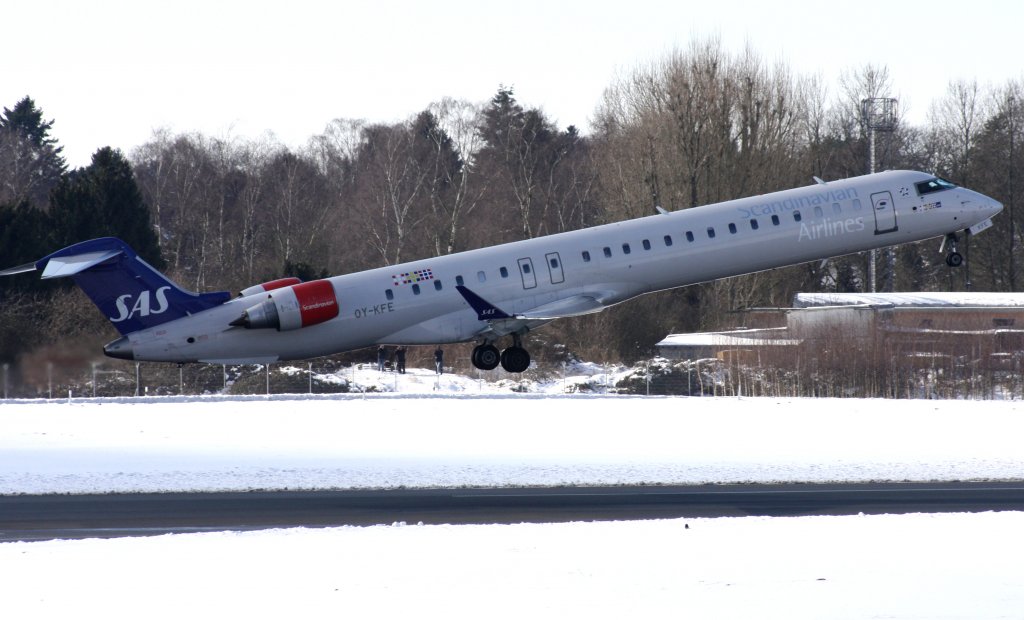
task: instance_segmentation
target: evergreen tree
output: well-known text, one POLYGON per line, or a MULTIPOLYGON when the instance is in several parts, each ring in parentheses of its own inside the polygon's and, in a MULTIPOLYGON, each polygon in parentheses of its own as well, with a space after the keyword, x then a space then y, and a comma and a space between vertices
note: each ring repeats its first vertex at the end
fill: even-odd
POLYGON ((162 268, 163 263, 157 242, 157 236, 151 225, 149 207, 144 203, 129 164, 120 151, 106 146, 94 154, 90 165, 67 174, 52 194, 52 223, 53 247, 63 247, 76 242, 98 237, 113 236, 124 240, 145 260, 155 267, 162 268))
MULTIPOLYGON (((11 206, 0 205, 0 266, 11 267, 35 261, 54 250, 48 244, 49 221, 47 215, 27 202, 23 201, 11 206)), ((0 296, 3 290, 38 290, 44 288, 38 277, 20 277, 0 279, 0 296)))
POLYGON ((61 153, 63 149, 50 134, 54 121, 44 121, 42 112, 31 98, 26 96, 11 109, 5 107, 0 115, 0 203, 16 203, 26 199, 40 208, 45 208, 50 190, 55 187, 66 170, 66 163, 61 153))
POLYGON ((43 121, 43 111, 36 107, 35 103, 30 97, 26 96, 16 104, 13 110, 5 107, 3 113, 0 117, 0 129, 18 130, 24 133, 36 147, 51 147, 55 155, 63 161, 61 154, 63 147, 57 145, 57 140, 49 135, 55 120, 43 121))

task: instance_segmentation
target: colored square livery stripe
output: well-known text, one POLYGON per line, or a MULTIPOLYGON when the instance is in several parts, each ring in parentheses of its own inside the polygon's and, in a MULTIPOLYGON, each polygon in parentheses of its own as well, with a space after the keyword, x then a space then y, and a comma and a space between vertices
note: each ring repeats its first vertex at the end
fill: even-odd
POLYGON ((421 282, 434 279, 432 269, 428 268, 425 269, 417 270, 410 272, 398 274, 392 276, 394 286, 405 285, 421 282))

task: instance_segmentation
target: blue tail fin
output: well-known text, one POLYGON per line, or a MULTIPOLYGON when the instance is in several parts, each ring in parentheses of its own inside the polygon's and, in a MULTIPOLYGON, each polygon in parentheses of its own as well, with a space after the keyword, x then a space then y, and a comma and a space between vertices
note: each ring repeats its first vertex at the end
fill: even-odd
POLYGON ((43 272, 41 278, 71 277, 122 335, 152 327, 220 305, 230 299, 230 292, 220 292, 197 294, 183 290, 143 260, 122 240, 108 237, 81 242, 58 251, 36 262, 35 267, 43 272))

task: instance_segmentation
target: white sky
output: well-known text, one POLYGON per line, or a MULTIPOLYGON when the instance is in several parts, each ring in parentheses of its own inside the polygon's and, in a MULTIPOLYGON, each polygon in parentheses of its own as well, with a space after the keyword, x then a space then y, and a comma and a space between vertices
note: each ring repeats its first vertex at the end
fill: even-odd
POLYGON ((573 123, 585 130, 601 95, 617 74, 697 40, 719 35, 726 50, 736 54, 748 43, 766 61, 784 60, 799 75, 819 73, 832 85, 842 71, 870 64, 887 65, 909 121, 923 123, 929 105, 954 79, 977 79, 982 86, 1024 77, 1020 62, 1023 4, 1013 1, 863 1, 859 3, 644 0, 518 0, 514 2, 381 0, 340 2, 241 0, 93 0, 43 0, 4 7, 0 58, 0 106, 9 108, 27 93, 41 106, 72 167, 87 164, 95 149, 108 145, 128 151, 149 139, 156 127, 223 137, 257 137, 269 131, 288 146, 299 146, 337 117, 390 122, 406 118, 445 96, 486 102, 501 84, 513 86, 520 103, 541 107, 563 128, 573 123))

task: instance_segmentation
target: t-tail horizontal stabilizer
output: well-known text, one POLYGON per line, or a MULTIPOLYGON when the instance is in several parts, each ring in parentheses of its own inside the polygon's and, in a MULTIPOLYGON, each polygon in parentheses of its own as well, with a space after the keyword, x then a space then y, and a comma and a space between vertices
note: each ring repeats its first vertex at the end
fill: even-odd
POLYGON ((478 315, 478 319, 482 321, 486 321, 517 318, 499 309, 464 286, 456 286, 457 291, 460 293, 478 315))
POLYGON ((107 237, 77 243, 49 255, 34 263, 0 271, 0 275, 8 275, 41 269, 43 279, 71 277, 75 282, 123 335, 158 325, 223 304, 230 299, 230 292, 219 292, 196 294, 182 289, 139 257, 131 247, 119 239, 107 237))

